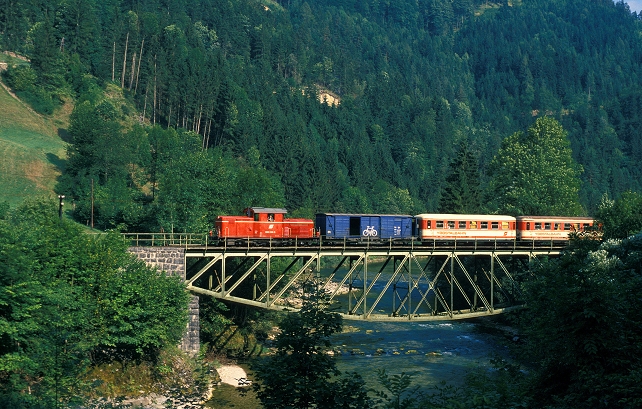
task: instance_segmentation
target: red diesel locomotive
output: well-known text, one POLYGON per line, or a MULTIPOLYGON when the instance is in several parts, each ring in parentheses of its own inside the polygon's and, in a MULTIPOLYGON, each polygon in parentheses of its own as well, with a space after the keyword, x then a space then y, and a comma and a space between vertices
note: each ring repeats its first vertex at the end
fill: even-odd
POLYGON ((258 239, 309 239, 315 237, 315 232, 314 221, 307 219, 285 219, 284 215, 288 212, 284 209, 278 208, 251 207, 244 210, 244 216, 218 216, 216 223, 216 233, 219 238, 258 239))

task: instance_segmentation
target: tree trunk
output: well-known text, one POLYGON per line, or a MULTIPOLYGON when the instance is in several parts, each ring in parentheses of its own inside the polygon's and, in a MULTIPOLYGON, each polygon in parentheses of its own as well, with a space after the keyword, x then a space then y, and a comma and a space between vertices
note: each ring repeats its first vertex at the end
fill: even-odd
POLYGON ((130 79, 128 90, 131 91, 134 79, 135 70, 136 66, 136 52, 134 52, 132 58, 132 66, 131 70, 130 79))
POLYGON ((125 75, 126 67, 126 63, 128 44, 129 33, 128 31, 126 38, 126 42, 123 60, 123 68, 121 78, 121 88, 124 88, 125 75))
POLYGON ((153 102, 153 125, 155 125, 156 121, 156 106, 157 86, 157 73, 156 58, 157 56, 155 54, 154 63, 154 81, 153 102))
POLYGON ((143 50, 144 41, 144 37, 141 42, 141 46, 139 55, 139 59, 136 76, 135 86, 134 90, 134 94, 136 94, 139 80, 139 76, 141 63, 143 50))
POLYGON ((116 46, 116 42, 114 42, 113 45, 112 65, 112 77, 111 79, 113 83, 115 80, 115 56, 116 46))

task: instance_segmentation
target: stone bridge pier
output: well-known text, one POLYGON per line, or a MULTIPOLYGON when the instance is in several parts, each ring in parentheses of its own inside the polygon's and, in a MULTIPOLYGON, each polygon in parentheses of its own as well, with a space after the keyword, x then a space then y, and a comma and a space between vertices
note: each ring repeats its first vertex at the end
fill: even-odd
MULTIPOLYGON (((157 267, 160 271, 164 271, 169 275, 178 275, 182 280, 186 280, 185 249, 177 247, 130 247, 129 251, 150 266, 157 267)), ((199 314, 199 298, 195 295, 191 295, 189 310, 189 319, 186 331, 181 342, 180 347, 183 351, 194 354, 199 352, 200 344, 200 338, 199 333, 200 329, 199 314)))

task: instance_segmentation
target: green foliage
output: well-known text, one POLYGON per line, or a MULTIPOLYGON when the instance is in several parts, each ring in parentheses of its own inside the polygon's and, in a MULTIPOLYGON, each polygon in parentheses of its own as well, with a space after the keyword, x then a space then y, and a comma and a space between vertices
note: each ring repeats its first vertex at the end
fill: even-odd
MULTIPOLYGON (((93 0, 12 3, 0 11, 0 42, 32 59, 14 81, 19 88, 33 82, 35 89, 21 91, 41 113, 54 111, 62 95, 78 96, 78 106, 87 102, 99 117, 91 128, 80 107, 73 119, 74 134, 84 128, 90 139, 75 138, 59 190, 76 199, 76 219, 85 223, 91 217, 90 180, 100 185, 104 199, 95 210, 96 227, 133 230, 201 229, 211 224, 213 212, 234 212, 249 204, 277 203, 300 215, 324 211, 401 213, 453 208, 453 200, 463 201, 449 164, 459 161, 453 141, 467 140, 478 161, 481 184, 485 186, 489 159, 497 154, 502 138, 528 127, 533 117, 555 117, 567 131, 574 158, 586 171, 570 177, 581 181, 578 192, 582 207, 593 214, 604 191, 617 198, 624 190, 639 191, 642 187, 638 80, 642 72, 636 58, 642 51, 638 36, 640 22, 622 6, 611 2, 543 1, 487 2, 479 0, 386 2, 370 0, 355 2, 319 1, 268 3, 259 8, 254 1, 170 2, 165 9, 151 3, 127 2, 100 4, 93 0), (232 197, 225 204, 194 200, 194 211, 182 214, 171 206, 191 202, 196 191, 205 194, 218 188, 190 183, 189 193, 170 192, 196 173, 208 177, 209 172, 184 170, 196 146, 202 150, 220 149, 230 166, 232 197), (116 118, 99 112, 103 84, 111 98, 118 87, 128 103, 115 102, 116 118), (139 123, 153 125, 138 133, 123 117, 135 104, 139 123), (175 132, 173 144, 160 152, 152 135, 175 132), (320 103, 328 94, 341 100, 337 107, 320 103), (184 157, 178 146, 188 147, 184 157)), ((542 204, 559 196, 549 191, 528 207, 509 200, 501 205, 510 212, 582 214, 574 192, 559 198, 566 206, 542 204)), ((472 192, 480 187, 473 181, 461 188, 472 192)), ((505 193, 495 192, 490 202, 498 201, 505 193)), ((534 187, 542 191, 544 182, 535 180, 534 187)))
POLYGON ((481 179, 477 161, 466 142, 461 142, 456 156, 451 162, 449 166, 449 174, 446 178, 446 184, 443 191, 439 207, 439 211, 443 213, 471 214, 480 213, 482 205, 481 179))
POLYGON ((0 223, 0 359, 0 398, 19 407, 30 404, 51 406, 56 396, 64 401, 74 398, 80 386, 80 376, 92 360, 109 353, 111 357, 132 358, 154 356, 163 346, 177 344, 186 326, 188 296, 180 279, 166 276, 146 266, 127 252, 125 243, 117 236, 94 237, 84 234, 77 225, 58 218, 56 202, 28 202, 9 213, 0 223))
POLYGON ((56 107, 57 104, 55 103, 51 93, 40 87, 35 87, 29 90, 17 93, 21 99, 28 103, 33 109, 35 111, 41 114, 47 115, 51 115, 56 107))
POLYGON ((2 75, 7 84, 23 100, 29 104, 36 112, 47 115, 52 114, 56 105, 52 97, 52 93, 37 84, 37 76, 36 71, 26 64, 22 64, 9 67, 2 75))
POLYGON ((523 351, 536 365, 535 380, 529 393, 539 407, 571 408, 580 406, 588 408, 619 407, 632 408, 640 405, 640 370, 642 362, 637 339, 642 335, 639 315, 636 311, 637 290, 642 284, 642 272, 640 268, 642 236, 638 234, 622 241, 608 240, 601 244, 590 239, 577 243, 559 260, 548 262, 535 270, 531 281, 526 284, 527 312, 523 322, 529 345, 523 351))
POLYGON ((205 296, 199 298, 199 317, 200 339, 201 343, 208 344, 213 344, 217 338, 223 333, 228 326, 232 325, 232 321, 224 315, 230 309, 224 304, 213 297, 205 296))
POLYGON ((622 194, 620 198, 616 200, 610 200, 605 195, 596 214, 596 218, 602 223, 604 238, 608 239, 612 238, 617 239, 623 239, 642 231, 642 194, 631 192, 630 191, 622 194))
POLYGON ((416 385, 411 388, 412 376, 403 372, 400 374, 388 375, 385 369, 381 369, 376 372, 380 384, 386 390, 379 390, 375 391, 378 407, 389 409, 406 409, 419 408, 422 396, 418 392, 420 387, 416 385))
POLYGON ((357 373, 341 375, 332 356, 327 353, 331 350, 330 336, 342 330, 342 318, 337 314, 329 312, 325 295, 314 282, 310 293, 306 291, 303 305, 300 311, 287 314, 279 326, 280 330, 274 341, 275 353, 258 361, 253 368, 257 378, 253 386, 264 408, 311 408, 315 407, 340 408, 369 408, 371 404, 366 392, 363 381, 357 373))
POLYGON ((530 127, 526 133, 518 132, 505 139, 497 155, 490 165, 491 182, 490 187, 490 195, 497 204, 500 213, 515 215, 547 215, 570 216, 580 215, 583 211, 578 196, 580 183, 579 176, 581 169, 572 158, 570 144, 566 133, 558 122, 551 118, 540 118, 530 127))
POLYGON ((15 91, 25 91, 30 90, 34 87, 36 79, 36 73, 29 65, 16 65, 15 66, 11 66, 1 74, 3 78, 9 87, 10 87, 15 91))

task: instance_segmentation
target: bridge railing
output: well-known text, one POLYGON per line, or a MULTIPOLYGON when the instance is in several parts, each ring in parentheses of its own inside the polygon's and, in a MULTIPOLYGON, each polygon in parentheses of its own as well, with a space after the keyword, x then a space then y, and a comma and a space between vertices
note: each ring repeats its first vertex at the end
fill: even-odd
POLYGON ((161 246, 165 247, 172 246, 188 247, 191 246, 208 246, 209 234, 205 233, 122 233, 123 239, 128 242, 132 246, 150 246, 154 247, 161 246))
MULTIPOLYGON (((309 250, 315 247, 321 249, 337 248, 350 249, 360 248, 375 249, 407 247, 418 250, 442 250, 446 248, 454 250, 511 250, 560 249, 566 245, 567 241, 540 241, 494 240, 467 240, 463 239, 445 240, 425 240, 421 242, 413 238, 409 243, 392 239, 384 240, 378 240, 352 241, 347 239, 339 240, 325 240, 321 238, 312 241, 304 239, 295 239, 287 243, 287 247, 296 249, 309 250)), ((276 239, 234 239, 234 244, 211 236, 207 233, 144 233, 121 233, 124 240, 131 246, 149 246, 153 247, 164 246, 199 247, 226 249, 247 249, 259 247, 273 249, 281 249, 285 246, 282 240, 276 239)))

